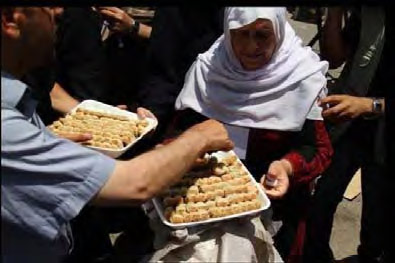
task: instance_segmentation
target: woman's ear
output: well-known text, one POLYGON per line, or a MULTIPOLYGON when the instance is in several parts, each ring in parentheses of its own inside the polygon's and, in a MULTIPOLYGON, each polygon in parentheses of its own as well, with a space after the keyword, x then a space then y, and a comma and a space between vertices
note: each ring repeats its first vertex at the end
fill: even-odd
POLYGON ((17 23, 18 16, 21 15, 16 12, 15 8, 2 8, 1 13, 2 34, 4 36, 11 39, 18 39, 20 36, 20 29, 17 23))

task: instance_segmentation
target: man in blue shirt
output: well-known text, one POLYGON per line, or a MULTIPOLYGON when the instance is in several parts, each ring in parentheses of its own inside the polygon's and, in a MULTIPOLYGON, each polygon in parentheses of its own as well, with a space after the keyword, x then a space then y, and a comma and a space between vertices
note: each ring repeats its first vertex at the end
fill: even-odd
POLYGON ((55 18, 62 13, 62 8, 29 7, 19 8, 1 8, 2 22, 1 68, 2 101, 1 122, 2 127, 1 144, 2 182, 1 186, 2 248, 2 262, 59 262, 72 248, 72 239, 69 223, 85 205, 138 205, 151 198, 165 188, 179 180, 199 156, 208 151, 229 150, 234 147, 221 123, 211 120, 195 125, 169 144, 146 153, 127 161, 118 161, 68 140, 57 137, 48 131, 35 111, 37 103, 29 87, 19 80, 27 73, 53 60, 53 47, 56 25, 55 18))

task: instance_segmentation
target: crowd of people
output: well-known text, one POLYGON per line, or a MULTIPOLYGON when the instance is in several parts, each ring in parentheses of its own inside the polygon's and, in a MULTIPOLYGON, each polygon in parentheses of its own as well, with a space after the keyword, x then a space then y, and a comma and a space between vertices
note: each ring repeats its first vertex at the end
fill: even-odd
POLYGON ((363 200, 360 241, 358 249, 359 262, 389 262, 389 250, 384 241, 386 184, 385 95, 393 62, 391 48, 394 44, 394 26, 390 8, 363 6, 350 8, 328 7, 319 41, 319 54, 305 45, 287 20, 286 7, 228 7, 206 6, 156 7, 152 21, 139 21, 123 7, 1 7, 2 23, 2 81, 2 145, 1 153, 2 167, 2 261, 10 262, 136 262, 155 252, 155 232, 142 205, 182 178, 205 153, 233 150, 271 200, 271 207, 258 216, 273 242, 273 246, 284 262, 335 262, 329 243, 335 211, 351 178, 361 167, 363 200), (119 158, 114 159, 79 144, 92 138, 91 134, 65 134, 59 137, 45 127, 68 113, 82 101, 92 99, 137 113, 140 118, 156 118, 159 127, 119 158), (328 69, 343 66, 341 75, 334 84, 327 82, 328 69), (108 234, 119 232, 123 233, 113 245, 108 234))

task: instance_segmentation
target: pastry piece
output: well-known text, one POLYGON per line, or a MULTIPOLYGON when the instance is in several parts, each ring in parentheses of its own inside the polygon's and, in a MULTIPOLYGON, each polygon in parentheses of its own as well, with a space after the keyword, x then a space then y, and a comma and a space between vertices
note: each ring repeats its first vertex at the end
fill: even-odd
POLYGON ((242 202, 237 205, 240 207, 241 212, 245 212, 251 210, 250 208, 249 210, 249 206, 247 202, 242 202))
POLYGON ((144 132, 145 128, 145 127, 138 126, 137 129, 137 137, 138 137, 144 132))
POLYGON ((175 210, 171 207, 166 207, 164 211, 164 215, 166 219, 170 221, 170 218, 174 211, 175 210))
POLYGON ((209 184, 213 184, 220 183, 222 181, 220 177, 216 176, 211 176, 207 178, 207 183, 209 184))
MULTIPOLYGON (((215 200, 215 199, 217 195, 218 194, 214 191, 208 191, 210 192, 206 192, 207 200, 215 200)), ((223 196, 222 194, 221 196, 223 196)))
POLYGON ((224 213, 222 207, 213 207, 209 208, 209 213, 212 218, 215 218, 222 217, 224 213))
POLYGON ((239 194, 232 194, 228 196, 230 204, 236 204, 244 201, 244 197, 239 194))
POLYGON ((176 212, 181 214, 187 211, 187 207, 186 204, 182 203, 181 203, 177 205, 175 209, 176 212))
POLYGON ((210 215, 208 211, 203 209, 201 210, 200 210, 196 213, 198 213, 199 221, 201 221, 206 220, 210 218, 210 215))
POLYGON ((218 207, 224 207, 229 205, 230 203, 230 202, 228 197, 217 197, 215 200, 217 208, 218 207))
POLYGON ((199 193, 199 189, 198 186, 194 185, 193 185, 189 187, 186 193, 188 194, 186 195, 194 194, 195 194, 195 195, 199 193))
POLYGON ((200 214, 197 210, 196 212, 193 212, 189 213, 191 218, 191 222, 195 222, 199 221, 200 217, 200 214))
POLYGON ((248 201, 253 200, 257 198, 257 193, 253 192, 248 192, 243 194, 242 194, 244 198, 244 201, 248 201))
POLYGON ((216 189, 224 189, 229 186, 231 186, 226 182, 221 182, 216 184, 215 185, 216 189))
POLYGON ((190 213, 187 212, 182 214, 184 218, 184 222, 187 223, 188 222, 192 222, 192 217, 190 213))
POLYGON ((214 191, 216 196, 220 197, 224 197, 225 195, 225 191, 222 189, 217 189, 214 191))
POLYGON ((259 209, 262 205, 261 201, 259 199, 255 199, 251 201, 253 203, 254 209, 259 209))
POLYGON ((223 207, 223 212, 224 216, 226 216, 234 214, 232 210, 231 206, 227 206, 223 207))
POLYGON ((222 163, 217 163, 219 164, 214 165, 212 169, 212 173, 215 175, 219 176, 223 175, 228 172, 229 172, 229 169, 222 163))
POLYGON ((234 177, 234 175, 230 173, 229 173, 222 175, 221 178, 223 181, 231 181, 234 177))
POLYGON ((143 127, 147 127, 149 124, 148 120, 144 119, 143 119, 139 121, 139 125, 141 125, 143 127))
POLYGON ((209 199, 208 198, 208 197, 206 193, 199 193, 197 194, 190 194, 186 196, 187 202, 203 202, 209 199))
POLYGON ((251 182, 251 183, 246 184, 247 192, 252 192, 258 194, 258 190, 255 184, 251 182))
POLYGON ((206 202, 198 202, 197 201, 196 206, 198 209, 199 210, 207 210, 208 208, 208 206, 206 202))
POLYGON ((233 186, 234 193, 242 193, 247 192, 247 185, 235 185, 237 186, 233 186))
POLYGON ((192 202, 188 202, 186 205, 187 212, 195 212, 199 209, 198 208, 197 204, 192 202))
POLYGON ((245 202, 248 208, 248 210, 254 210, 260 208, 260 204, 259 200, 255 199, 256 200, 248 201, 245 202))
POLYGON ((236 191, 237 187, 238 186, 233 186, 229 185, 227 186, 223 189, 225 194, 225 195, 229 195, 238 192, 236 191))
POLYGON ((235 178, 233 179, 228 181, 229 184, 233 186, 235 186, 239 185, 244 184, 244 181, 240 178, 235 178))
POLYGON ((237 156, 233 155, 230 156, 225 158, 221 161, 221 162, 228 166, 230 166, 237 162, 237 156))
POLYGON ((202 185, 206 185, 210 184, 208 182, 208 178, 199 178, 197 179, 195 184, 199 186, 202 185))
POLYGON ((200 190, 204 193, 210 192, 214 191, 217 187, 216 188, 216 184, 206 184, 204 185, 199 185, 200 190))
POLYGON ((184 221, 184 216, 180 214, 174 213, 172 213, 170 217, 170 222, 173 223, 183 223, 184 221))
POLYGON ((245 184, 250 182, 251 180, 250 176, 248 175, 240 175, 242 176, 238 177, 242 182, 242 184, 245 184))
POLYGON ((206 202, 207 208, 207 210, 211 208, 211 207, 215 207, 216 206, 216 202, 212 200, 210 200, 206 202))
POLYGON ((230 207, 232 211, 233 214, 236 214, 244 212, 244 210, 242 208, 241 204, 232 204, 230 207))

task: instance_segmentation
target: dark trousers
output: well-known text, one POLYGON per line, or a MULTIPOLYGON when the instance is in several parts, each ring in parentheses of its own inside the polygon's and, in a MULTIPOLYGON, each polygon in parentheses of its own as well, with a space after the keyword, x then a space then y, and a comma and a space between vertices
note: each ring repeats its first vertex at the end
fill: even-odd
POLYGON ((318 181, 315 193, 312 199, 312 205, 307 222, 304 262, 310 262, 319 263, 332 261, 333 255, 329 245, 330 238, 333 222, 333 218, 337 207, 343 196, 348 184, 357 170, 361 167, 362 193, 362 212, 360 238, 360 244, 358 248, 358 253, 360 258, 360 262, 379 262, 377 259, 381 256, 383 248, 384 208, 384 165, 377 160, 375 149, 375 130, 376 126, 374 121, 362 121, 354 123, 347 131, 334 145, 334 155, 330 166, 318 181))
POLYGON ((63 263, 71 263, 79 262, 90 263, 102 263, 125 262, 124 257, 130 262, 136 262, 146 253, 152 251, 153 234, 149 226, 148 219, 141 208, 137 207, 132 208, 116 207, 101 207, 85 206, 78 216, 71 221, 74 245, 71 253, 63 263), (122 232, 113 247, 109 235, 111 233, 118 233, 122 232))

